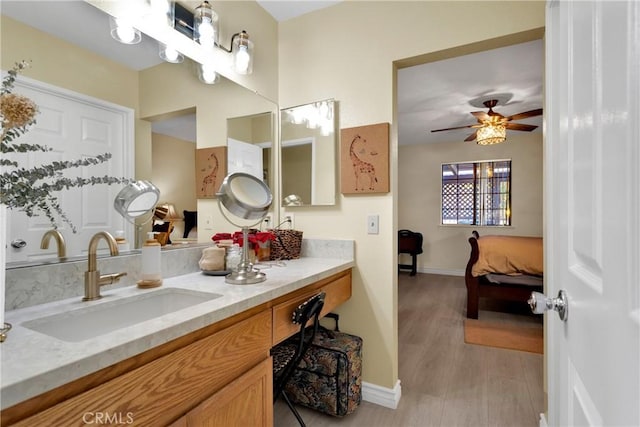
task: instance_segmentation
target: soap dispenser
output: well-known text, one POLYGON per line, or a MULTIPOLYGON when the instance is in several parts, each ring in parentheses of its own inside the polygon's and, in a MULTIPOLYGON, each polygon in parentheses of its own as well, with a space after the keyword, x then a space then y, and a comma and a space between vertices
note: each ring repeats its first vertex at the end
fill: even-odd
POLYGON ((143 245, 142 249, 141 280, 137 282, 138 287, 143 288, 152 288, 160 286, 162 283, 161 270, 161 245, 154 237, 154 233, 149 231, 147 239, 143 245))

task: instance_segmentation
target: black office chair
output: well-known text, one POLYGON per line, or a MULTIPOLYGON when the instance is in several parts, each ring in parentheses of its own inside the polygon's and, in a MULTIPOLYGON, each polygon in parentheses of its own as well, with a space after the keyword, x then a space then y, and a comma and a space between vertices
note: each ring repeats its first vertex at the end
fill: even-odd
POLYGON ((271 354, 273 358, 273 390, 274 404, 278 397, 282 396, 301 426, 306 427, 300 415, 286 394, 284 388, 312 342, 318 329, 320 313, 324 305, 325 293, 320 292, 298 306, 292 314, 292 322, 301 326, 296 335, 275 346, 271 350, 271 354), (312 320, 312 325, 307 327, 308 322, 312 320))
POLYGON ((417 272, 417 255, 423 253, 422 244, 423 246, 423 236, 421 233, 403 229, 398 231, 398 254, 404 253, 412 255, 412 264, 398 264, 398 272, 401 269, 410 269, 411 271, 410 276, 415 276, 417 272))

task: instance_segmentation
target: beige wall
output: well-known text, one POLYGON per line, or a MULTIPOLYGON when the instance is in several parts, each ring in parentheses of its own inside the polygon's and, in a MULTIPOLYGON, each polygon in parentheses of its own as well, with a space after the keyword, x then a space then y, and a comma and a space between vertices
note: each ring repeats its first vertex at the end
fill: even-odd
POLYGON ((30 60, 33 66, 21 74, 25 76, 60 87, 135 109, 138 103, 138 77, 137 72, 60 39, 54 38, 47 34, 5 16, 1 16, 1 65, 4 70, 10 69, 17 61, 30 60))
POLYGON ((280 24, 279 41, 279 104, 296 105, 334 97, 339 103, 340 128, 385 122, 391 122, 391 193, 378 195, 340 196, 336 207, 327 208, 295 210, 296 228, 303 230, 305 237, 347 238, 356 240, 356 264, 352 299, 340 308, 345 330, 357 333, 364 338, 364 380, 388 388, 394 387, 398 378, 396 241, 397 221, 398 157, 394 91, 395 80, 394 61, 400 60, 544 27, 544 2, 425 1, 421 2, 375 1, 348 1, 280 24), (366 235, 366 215, 372 213, 380 215, 380 235, 366 235), (497 23, 493 25, 478 25, 478 22, 497 23))
MULTIPOLYGON (((492 234, 543 236, 542 222, 543 197, 542 188, 543 176, 542 133, 508 132, 507 143, 485 146, 457 141, 433 144, 400 145, 398 151, 398 228, 421 232, 424 237, 423 254, 418 257, 418 270, 438 273, 463 274, 469 257, 470 247, 467 239, 475 228, 481 235, 492 234), (496 159, 512 159, 512 225, 508 227, 485 227, 458 225, 441 225, 441 164, 496 159)), ((409 256, 403 255, 401 262, 410 263, 409 256)))

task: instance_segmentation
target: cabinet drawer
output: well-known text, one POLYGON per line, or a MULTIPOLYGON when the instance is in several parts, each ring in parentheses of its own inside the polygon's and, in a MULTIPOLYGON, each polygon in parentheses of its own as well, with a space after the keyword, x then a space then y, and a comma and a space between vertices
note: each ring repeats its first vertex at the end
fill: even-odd
POLYGON ((273 307, 273 343, 274 345, 294 334, 299 330, 299 326, 292 323, 292 314, 297 306, 312 296, 322 291, 326 293, 324 306, 321 315, 322 317, 347 300, 351 297, 351 273, 341 276, 317 288, 298 295, 273 307))
POLYGON ((168 425, 216 391, 220 389, 260 362, 268 358, 271 345, 271 310, 266 310, 251 317, 160 358, 19 422, 18 426, 81 426, 89 422, 97 423, 98 419, 124 420, 133 425, 168 425))

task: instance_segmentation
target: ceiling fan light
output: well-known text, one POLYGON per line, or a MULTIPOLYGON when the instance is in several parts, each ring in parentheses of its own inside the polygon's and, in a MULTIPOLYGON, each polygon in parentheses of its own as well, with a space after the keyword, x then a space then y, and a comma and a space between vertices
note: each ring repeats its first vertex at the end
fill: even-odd
POLYGON ((477 130, 477 134, 476 138, 479 145, 491 145, 501 143, 506 140, 506 129, 505 125, 501 124, 497 124, 495 125, 488 125, 481 127, 477 130))

